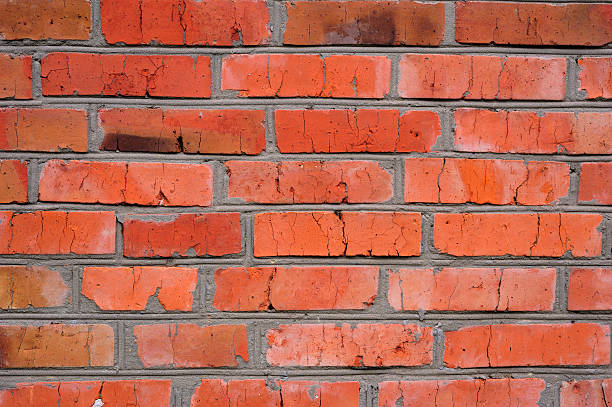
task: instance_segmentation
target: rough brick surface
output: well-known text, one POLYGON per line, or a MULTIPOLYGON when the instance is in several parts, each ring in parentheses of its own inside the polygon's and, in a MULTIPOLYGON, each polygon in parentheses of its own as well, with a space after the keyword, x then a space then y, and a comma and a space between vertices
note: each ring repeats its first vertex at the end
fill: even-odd
POLYGON ((433 269, 401 269, 397 272, 390 271, 388 296, 391 307, 397 310, 478 311, 551 311, 555 300, 556 269, 521 269, 515 268, 493 269, 456 269, 446 268, 436 273, 433 269))
POLYGON ((302 325, 282 325, 267 332, 268 343, 267 360, 271 365, 284 366, 343 366, 362 367, 385 366, 415 366, 431 364, 432 358, 432 349, 433 341, 432 328, 411 324, 357 324, 354 328, 347 324, 306 324, 302 325), (374 343, 371 338, 379 338, 374 343))
POLYGON ((604 379, 600 380, 586 380, 563 382, 560 389, 561 395, 561 407, 607 407, 609 401, 612 397, 612 379, 604 379))
POLYGON ((365 45, 369 44, 384 45, 439 45, 444 35, 444 3, 421 3, 414 1, 404 1, 400 2, 380 1, 375 2, 367 1, 323 1, 317 2, 297 1, 283 3, 288 16, 287 26, 283 36, 285 44, 306 45, 354 44, 365 45))
POLYGON ((570 271, 568 293, 568 310, 612 310, 612 268, 572 268, 570 271))
POLYGON ((237 366, 241 357, 245 361, 249 360, 246 327, 242 325, 223 325, 199 326, 192 324, 158 324, 156 325, 139 325, 134 327, 134 334, 138 348, 138 356, 144 367, 204 367, 237 366))
POLYGON ((16 202, 23 203, 28 201, 27 163, 19 160, 0 160, 0 203, 9 203, 16 202))
POLYGON ((586 92, 587 99, 612 99, 612 57, 606 57, 604 58, 582 58, 578 60, 578 64, 580 71, 579 75, 580 89, 586 92))
POLYGON ((583 203, 591 203, 605 205, 612 205, 612 190, 609 183, 612 178, 612 163, 585 163, 581 165, 579 193, 579 201, 583 203))
POLYGON ((3 17, 0 21, 0 38, 8 40, 25 39, 40 40, 44 39, 67 40, 88 40, 91 29, 91 5, 89 0, 36 0, 24 1, 0 0, 0 13, 3 17))
POLYGON ((390 382, 379 383, 379 407, 408 407, 464 405, 508 407, 514 406, 519 407, 539 407, 538 401, 542 392, 547 385, 543 380, 534 378, 520 379, 506 379, 448 380, 450 381, 434 380, 390 382))
POLYGON ((511 366, 589 365, 606 365, 610 363, 610 334, 608 326, 590 323, 576 323, 549 325, 545 324, 523 325, 488 325, 468 327, 445 333, 444 365, 453 368, 511 366))
POLYGON ((0 70, 3 74, 0 77, 0 99, 32 99, 32 57, 28 56, 16 56, 5 54, 0 54, 0 70))
POLYGON ((539 45, 563 45, 600 46, 612 42, 612 4, 560 4, 468 1, 455 3, 456 17, 456 28, 455 39, 461 43, 539 45))
POLYGON ((43 266, 0 266, 0 309, 7 310, 17 309, 59 307, 64 305, 67 301, 71 301, 69 294, 69 288, 61 273, 43 266))
POLYGON ((213 305, 216 309, 227 311, 258 311, 270 309, 281 310, 363 309, 372 305, 377 295, 378 287, 378 268, 374 267, 293 267, 289 268, 275 267, 234 268, 218 269, 215 273, 215 281, 216 287, 213 305))

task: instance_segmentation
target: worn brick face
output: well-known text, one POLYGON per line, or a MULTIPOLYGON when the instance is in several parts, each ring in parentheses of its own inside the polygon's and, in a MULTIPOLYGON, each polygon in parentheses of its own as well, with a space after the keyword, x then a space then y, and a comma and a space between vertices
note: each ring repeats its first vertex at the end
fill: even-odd
POLYGON ((591 203, 605 205, 612 205, 612 191, 609 187, 609 182, 612 177, 612 163, 585 163, 581 165, 579 191, 578 199, 582 203, 591 203))
POLYGON ((561 386, 561 407, 584 407, 588 406, 597 407, 605 407, 612 396, 612 379, 601 379, 599 380, 584 380, 563 382, 561 386))
POLYGON ((7 54, 0 54, 0 70, 3 74, 0 77, 0 99, 32 99, 32 56, 15 56, 7 54))
POLYGON ((28 201, 27 163, 19 160, 0 160, 0 203, 9 203, 16 202, 23 203, 28 201))
POLYGON ((587 99, 612 99, 612 58, 607 57, 601 58, 582 58, 578 60, 580 89, 584 91, 587 99))
POLYGON ((0 309, 9 310, 26 309, 30 307, 37 308, 59 307, 71 301, 69 287, 60 272, 43 266, 0 266, 0 309))
POLYGON ((608 268, 583 268, 575 267, 570 269, 568 293, 568 309, 573 310, 612 310, 612 269, 608 268))

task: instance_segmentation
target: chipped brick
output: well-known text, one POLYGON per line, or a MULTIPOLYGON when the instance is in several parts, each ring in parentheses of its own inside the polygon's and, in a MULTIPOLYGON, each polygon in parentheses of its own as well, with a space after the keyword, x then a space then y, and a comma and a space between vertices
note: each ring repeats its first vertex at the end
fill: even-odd
POLYGON ((59 272, 42 266, 0 266, 0 309, 8 310, 34 308, 60 307, 64 305, 67 300, 72 301, 69 297, 69 288, 59 272))
MULTIPOLYGON (((0 99, 32 99, 32 56, 13 56, 6 54, 0 54, 0 72, 3 72, 0 76, 0 99)), ((7 20, 3 17, 3 21, 13 21, 7 20)))
POLYGON ((612 379, 600 379, 596 380, 587 380, 563 382, 560 389, 561 403, 561 407, 608 407, 610 399, 612 401, 612 379))
POLYGON ((28 202, 27 162, 25 162, 18 160, 0 160, 0 203, 14 203, 12 202, 24 203, 28 202))
POLYGON ((609 186, 609 183, 612 178, 612 163, 608 162, 603 162, 599 163, 585 163, 581 164, 578 202, 605 205, 612 205, 612 190, 609 186))
POLYGON ((608 99, 612 98, 612 57, 603 58, 582 58, 578 60, 578 65, 580 70, 579 77, 580 90, 585 91, 587 99, 598 99, 596 98, 608 99))
POLYGON ((612 310, 612 268, 571 268, 569 277, 568 298, 568 310, 612 310))

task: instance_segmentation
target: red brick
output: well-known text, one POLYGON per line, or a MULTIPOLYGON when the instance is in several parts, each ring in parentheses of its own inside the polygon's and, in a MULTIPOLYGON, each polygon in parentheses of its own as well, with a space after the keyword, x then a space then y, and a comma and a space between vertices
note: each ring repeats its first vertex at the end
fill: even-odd
POLYGON ((407 407, 438 406, 453 406, 458 405, 473 406, 520 407, 537 407, 541 392, 546 388, 546 383, 542 379, 530 378, 521 379, 506 378, 502 379, 448 380, 437 380, 386 382, 379 383, 378 407, 407 407))
POLYGON ((354 152, 429 152, 441 134, 440 120, 437 113, 429 111, 409 111, 400 115, 398 110, 390 110, 359 109, 357 110, 275 110, 276 136, 279 150, 283 153, 331 153, 354 152))
POLYGON ((587 380, 563 382, 560 389, 561 399, 561 407, 607 407, 608 403, 612 398, 612 379, 601 379, 597 380, 587 380))
POLYGON ((131 257, 162 257, 185 256, 219 256, 241 252, 241 236, 240 213, 207 213, 205 214, 173 214, 151 215, 131 215, 123 222, 124 256, 131 257))
POLYGON ((36 406, 86 407, 92 407, 98 399, 107 406, 154 407, 170 407, 171 391, 171 380, 122 380, 120 381, 92 381, 58 382, 20 383, 15 387, 0 391, 0 405, 21 407, 36 406))
POLYGON ((192 324, 159 324, 155 325, 138 325, 134 327, 134 334, 138 348, 138 356, 145 367, 172 367, 176 368, 193 367, 207 367, 238 366, 239 357, 245 361, 249 359, 248 353, 247 334, 245 325, 228 325, 200 326, 192 324))
POLYGON ((393 2, 389 1, 320 1, 316 2, 306 1, 284 2, 288 18, 284 35, 284 43, 296 45, 340 45, 344 44, 401 45, 440 45, 444 35, 444 3, 421 3, 414 1, 393 2))
POLYGON ((585 90, 587 99, 598 99, 596 98, 608 99, 612 99, 612 57, 605 58, 582 58, 578 60, 579 71, 580 90, 585 90))
POLYGON ((77 152, 86 152, 88 147, 88 133, 87 114, 84 110, 61 109, 39 109, 17 108, 0 109, 0 150, 25 151, 35 151, 54 152, 62 150, 67 150, 77 152), (41 134, 46 135, 41 138, 41 134))
POLYGON ((240 97, 325 97, 348 98, 382 98, 390 91, 390 76, 391 62, 386 56, 334 55, 323 58, 317 55, 258 54, 260 55, 232 55, 224 58, 222 70, 222 90, 237 90, 240 97))
POLYGON ((406 98, 522 100, 563 100, 565 95, 565 82, 566 60, 561 58, 511 57, 456 55, 420 55, 412 54, 403 56, 400 66, 399 96, 406 98))
POLYGON ((224 311, 261 311, 271 308, 277 310, 314 310, 337 309, 364 309, 373 304, 378 292, 378 267, 293 267, 289 268, 275 267, 237 267, 216 270, 215 275, 216 290, 212 305, 217 309, 224 311))
POLYGON ((155 296, 163 308, 167 311, 192 311, 193 297, 197 282, 197 268, 173 267, 86 267, 83 272, 81 294, 94 301, 101 310, 145 310, 150 297, 155 296))
POLYGON ((109 254, 115 252, 115 216, 113 212, 77 212, 43 211, 20 213, 5 211, 0 213, 0 254, 109 254))
POLYGON ((338 214, 331 212, 286 212, 284 213, 264 213, 255 215, 254 224, 254 253, 256 257, 269 256, 418 256, 420 252, 421 218, 419 213, 369 212, 342 212, 338 214))
POLYGON ((19 160, 0 160, 0 203, 14 203, 12 202, 24 203, 28 202, 27 162, 23 162, 19 160))
POLYGON ((388 296, 390 305, 396 310, 412 311, 419 310, 454 311, 552 311, 555 295, 556 269, 482 268, 466 268, 462 269, 446 268, 437 273, 432 269, 401 269, 397 272, 389 271, 389 285, 388 296))
POLYGON ((286 381, 274 380, 271 384, 262 379, 238 380, 203 379, 192 394, 190 407, 227 407, 241 405, 263 407, 278 407, 282 406, 289 407, 359 407, 359 382, 338 382, 286 381))
POLYGON ((63 306, 67 300, 71 302, 71 296, 69 299, 69 288, 59 272, 42 266, 24 266, 16 265, 14 266, 0 266, 0 309, 8 310, 17 309, 56 307, 63 306))
POLYGON ((100 324, 49 324, 45 325, 0 325, 0 364, 2 368, 76 367, 112 366, 114 359, 114 334, 112 326, 100 324))
POLYGON ((568 195, 570 169, 568 164, 559 162, 541 161, 503 160, 439 158, 410 158, 405 160, 405 177, 404 198, 406 202, 449 203, 468 203, 510 205, 542 205, 554 203, 560 198, 568 195))
POLYGON ((376 162, 364 161, 312 161, 308 162, 292 161, 271 162, 267 161, 230 161, 225 164, 229 178, 228 197, 241 199, 247 202, 268 203, 367 203, 388 201, 393 196, 392 175, 376 162))
POLYGON ((27 39, 38 40, 46 39, 65 40, 88 40, 91 29, 91 6, 89 0, 32 0, 26 1, 0 0, 0 14, 4 16, 0 21, 0 38, 7 40, 27 39))
MULTIPOLYGON (((15 99, 32 99, 32 56, 13 56, 6 54, 0 54, 0 71, 2 74, 0 77, 0 99, 14 98, 15 99)), ((14 21, 12 20, 3 18, 4 21, 14 21)))
POLYGON ((414 366, 427 365, 432 362, 432 349, 433 341, 432 328, 411 324, 358 324, 354 327, 347 323, 339 325, 329 324, 282 325, 267 332, 268 343, 267 358, 268 363, 275 366, 340 366, 363 367, 388 366, 414 366))
POLYGON ((102 31, 108 43, 190 45, 226 46, 239 45, 254 45, 267 44, 270 40, 270 32, 267 26, 270 19, 266 2, 262 0, 185 0, 181 2, 170 0, 102 0, 101 6, 102 31))
POLYGON ((50 53, 41 60, 42 91, 44 96, 66 96, 70 95, 91 96, 96 95, 117 96, 209 98, 211 78, 210 67, 210 58, 206 56, 193 57, 180 55, 140 55, 65 53, 50 53))
POLYGON ((264 110, 197 110, 145 109, 101 109, 98 114, 99 124, 104 132, 104 139, 99 150, 167 153, 236 154, 257 155, 265 149, 264 110))
POLYGON ((439 213, 435 215, 434 234, 434 245, 438 251, 456 256, 501 256, 505 255, 559 257, 568 252, 574 257, 596 257, 601 255, 602 234, 597 229, 602 221, 602 216, 598 214, 564 213, 522 213, 518 214, 502 213, 439 213))
POLYGON ((588 323, 550 325, 542 324, 520 325, 487 325, 462 328, 456 331, 446 332, 444 362, 447 367, 454 368, 514 366, 592 365, 606 365, 610 363, 610 339, 608 326, 588 323))
POLYGON ((154 163, 138 162, 102 162, 50 160, 43 167, 40 178, 39 197, 41 201, 115 204, 122 203, 156 206, 210 206, 212 202, 213 186, 213 175, 210 166, 205 164, 154 163))
POLYGON ((458 109, 455 113, 455 148, 459 151, 482 152, 550 154, 558 153, 571 154, 612 154, 612 143, 608 137, 612 132, 612 113, 604 112, 548 112, 541 115, 535 112, 523 111, 494 111, 474 109, 458 109))
POLYGON ((612 181, 612 163, 585 163, 581 165, 579 193, 579 202, 584 203, 589 203, 605 205, 612 205, 612 190, 609 186, 610 179, 612 181))
POLYGON ((571 268, 569 277, 568 300, 568 310, 612 310, 612 268, 571 268))
POLYGON ((467 1, 455 3, 456 41, 463 43, 528 45, 599 46, 612 42, 612 4, 559 4, 467 1))

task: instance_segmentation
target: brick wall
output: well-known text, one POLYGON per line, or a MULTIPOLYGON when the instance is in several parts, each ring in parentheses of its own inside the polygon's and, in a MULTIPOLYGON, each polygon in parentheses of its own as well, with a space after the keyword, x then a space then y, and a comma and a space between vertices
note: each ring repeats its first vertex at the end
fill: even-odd
POLYGON ((0 0, 0 353, 0 406, 159 407, 410 407, 414 406, 603 407, 612 403, 610 324, 612 305, 612 108, 612 4, 606 2, 368 1, 197 0, 0 0))

